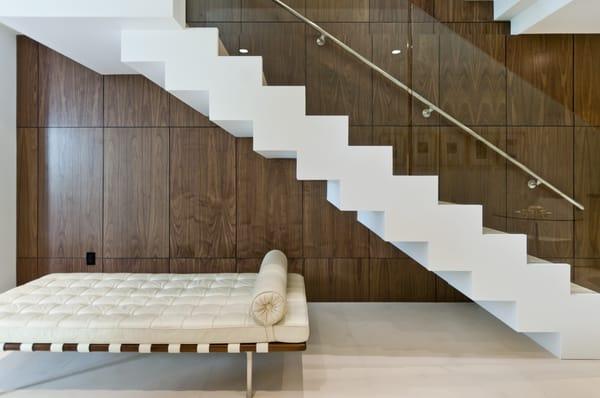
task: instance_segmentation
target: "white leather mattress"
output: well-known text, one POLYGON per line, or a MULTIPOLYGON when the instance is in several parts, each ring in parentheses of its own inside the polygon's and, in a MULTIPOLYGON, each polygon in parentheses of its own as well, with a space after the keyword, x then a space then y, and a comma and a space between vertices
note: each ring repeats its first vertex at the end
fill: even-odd
POLYGON ((283 320, 273 327, 259 326, 249 314, 256 274, 134 274, 72 273, 68 274, 51 274, 0 295, 0 342, 37 343, 128 344, 182 344, 257 343, 275 342, 294 343, 307 342, 309 335, 307 306, 303 276, 288 274, 287 291, 288 311, 283 320))

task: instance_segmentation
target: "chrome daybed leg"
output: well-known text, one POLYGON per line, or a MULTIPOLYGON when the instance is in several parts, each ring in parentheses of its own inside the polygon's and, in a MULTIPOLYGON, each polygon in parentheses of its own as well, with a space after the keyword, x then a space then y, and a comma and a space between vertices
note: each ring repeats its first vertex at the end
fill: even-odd
POLYGON ((247 379, 246 381, 247 383, 246 398, 252 398, 253 396, 253 352, 246 352, 246 363, 247 379))

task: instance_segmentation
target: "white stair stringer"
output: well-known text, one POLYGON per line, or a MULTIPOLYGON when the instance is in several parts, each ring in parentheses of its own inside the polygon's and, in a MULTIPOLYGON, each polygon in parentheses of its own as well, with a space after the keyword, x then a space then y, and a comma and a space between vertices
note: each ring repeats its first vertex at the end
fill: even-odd
MULTIPOLYGON (((482 228, 482 206, 438 203, 438 178, 433 176, 393 176, 392 148, 388 147, 354 147, 348 145, 348 118, 344 116, 306 116, 305 89, 301 87, 268 87, 263 85, 262 58, 250 56, 219 56, 218 30, 214 28, 182 28, 181 7, 183 0, 159 0, 165 4, 174 6, 153 10, 152 17, 135 19, 135 11, 128 7, 126 16, 117 12, 124 2, 141 10, 146 3, 139 0, 107 0, 106 5, 113 12, 100 19, 94 18, 95 7, 81 6, 76 16, 64 12, 70 19, 71 35, 76 38, 79 30, 85 34, 87 48, 81 53, 87 66, 101 73, 124 73, 131 69, 144 75, 237 137, 253 137, 255 151, 267 157, 297 158, 297 177, 302 180, 328 180, 328 200, 340 209, 358 212, 358 220, 378 235, 406 252, 426 268, 436 273, 515 330, 526 334, 561 358, 600 358, 600 295, 580 288, 571 289, 569 266, 535 261, 527 257, 526 236, 497 233, 482 228), (122 55, 118 65, 111 59, 89 56, 99 26, 120 37, 117 50, 122 55), (85 23, 77 23, 77 18, 85 18, 85 23), (120 19, 111 19, 116 12, 120 19)), ((52 19, 73 5, 73 0, 54 0, 54 13, 48 18, 25 14, 36 4, 42 4, 44 0, 20 0, 18 11, 0 4, 0 20, 9 25, 14 19, 17 30, 41 42, 52 27, 60 30, 65 18, 52 19)), ((53 36, 46 44, 78 61, 79 46, 53 36)), ((114 43, 105 41, 103 49, 114 43)))

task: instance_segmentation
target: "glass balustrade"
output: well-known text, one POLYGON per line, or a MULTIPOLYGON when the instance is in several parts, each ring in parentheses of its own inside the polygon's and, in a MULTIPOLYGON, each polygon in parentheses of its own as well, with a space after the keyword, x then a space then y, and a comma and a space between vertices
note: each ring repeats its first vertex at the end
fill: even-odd
POLYGON ((335 2, 336 7, 316 10, 309 7, 308 2, 264 0, 259 7, 244 10, 238 15, 219 16, 193 25, 219 27, 224 44, 232 55, 263 55, 266 84, 307 85, 307 114, 350 114, 350 142, 355 145, 392 145, 394 149, 394 169, 396 174, 439 175, 440 201, 484 205, 484 226, 506 232, 528 234, 529 254, 552 261, 572 263, 574 282, 600 292, 600 256, 600 144, 599 117, 589 110, 595 104, 584 79, 594 73, 588 62, 595 49, 584 35, 511 36, 508 24, 499 22, 441 23, 425 10, 408 1, 372 1, 366 8, 355 2, 335 2))

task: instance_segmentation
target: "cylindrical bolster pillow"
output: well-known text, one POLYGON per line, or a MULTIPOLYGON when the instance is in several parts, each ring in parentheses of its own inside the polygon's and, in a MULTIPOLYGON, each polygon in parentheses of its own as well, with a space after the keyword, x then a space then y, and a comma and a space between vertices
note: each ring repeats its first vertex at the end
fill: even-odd
POLYGON ((273 250, 266 254, 262 262, 254 287, 253 300, 251 304, 250 312, 255 321, 259 324, 265 326, 271 326, 276 324, 283 319, 287 310, 287 300, 286 296, 287 290, 287 259, 284 253, 278 250, 273 250))

